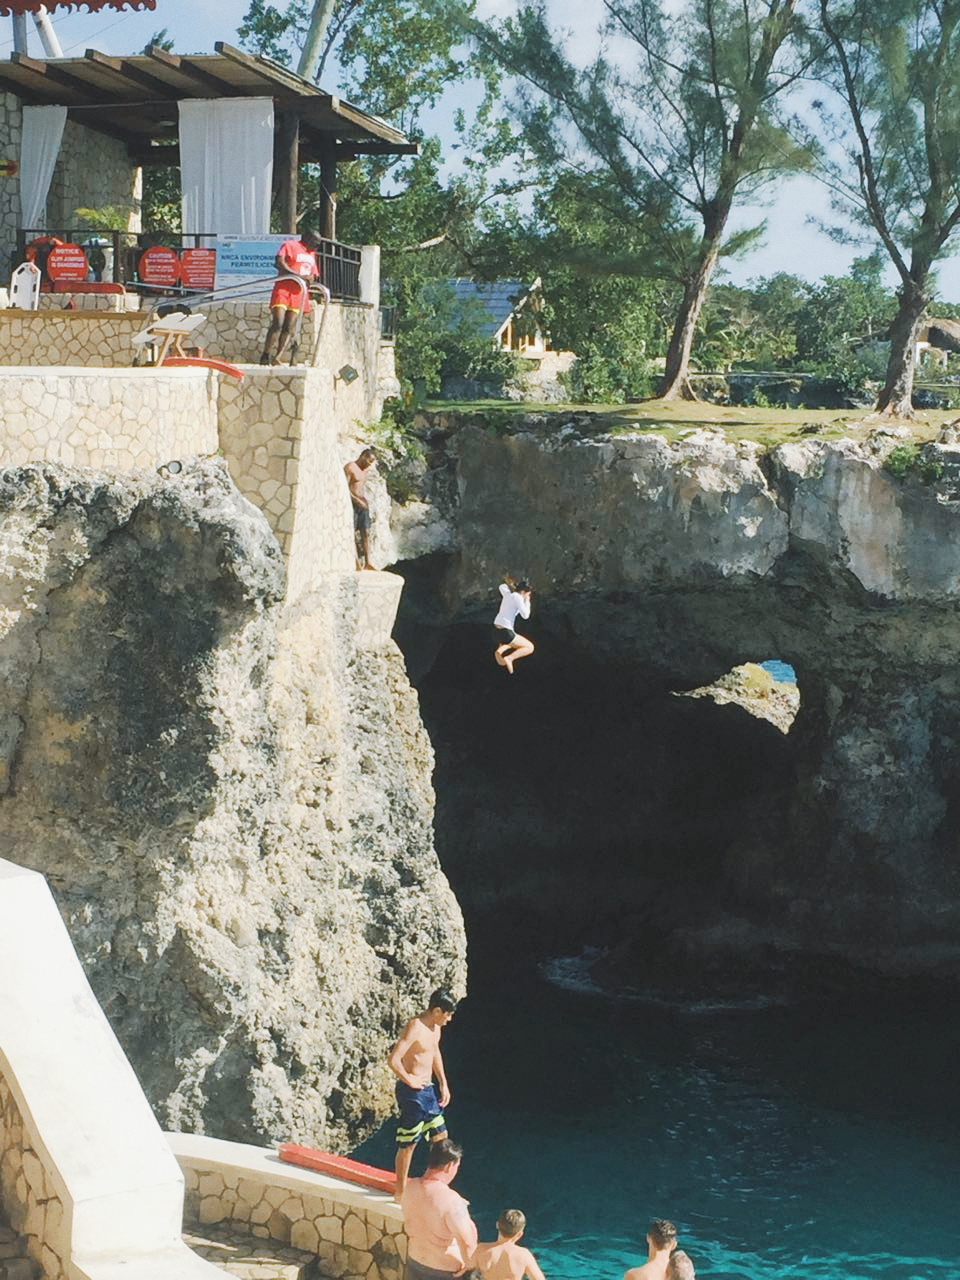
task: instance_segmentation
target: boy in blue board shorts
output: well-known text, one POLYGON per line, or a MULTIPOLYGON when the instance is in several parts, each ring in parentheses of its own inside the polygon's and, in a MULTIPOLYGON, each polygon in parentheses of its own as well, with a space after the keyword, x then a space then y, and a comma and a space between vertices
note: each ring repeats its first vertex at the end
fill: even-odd
POLYGON ((446 1138, 447 1132, 443 1108, 448 1105, 451 1097, 440 1049, 441 1030, 454 1016, 456 1002, 447 990, 439 989, 431 995, 427 1009, 407 1023, 388 1060, 389 1066, 397 1077, 396 1095, 400 1116, 397 1130, 396 1177, 396 1200, 400 1198, 406 1182, 415 1146, 422 1137, 433 1143, 446 1138))

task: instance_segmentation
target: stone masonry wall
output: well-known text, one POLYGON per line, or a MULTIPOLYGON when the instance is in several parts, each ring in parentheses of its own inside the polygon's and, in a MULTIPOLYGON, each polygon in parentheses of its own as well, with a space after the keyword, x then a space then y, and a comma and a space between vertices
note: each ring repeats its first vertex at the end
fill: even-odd
MULTIPOLYGON (((4 1077, 0 1073, 0 1204, 5 1206, 11 1227, 20 1238, 19 1245, 25 1244, 28 1254, 42 1270, 44 1280, 67 1280, 63 1259, 69 1255, 68 1227, 64 1220, 64 1207, 35 1147, 13 1095, 4 1077)), ((15 1243, 0 1244, 0 1271, 4 1265, 2 1250, 15 1243)))
MULTIPOLYGON (((14 309, 0 310, 0 366, 59 366, 108 368, 132 366, 135 352, 131 339, 149 323, 147 314, 134 312, 123 314, 108 310, 62 310, 68 295, 47 294, 41 298, 41 311, 30 312, 14 309)), ((111 303, 123 300, 117 295, 97 300, 111 303)))
POLYGON ((69 120, 65 126, 60 152, 52 179, 47 201, 47 225, 56 228, 72 229, 78 226, 75 210, 79 208, 98 209, 111 206, 128 212, 126 230, 139 232, 141 225, 142 176, 140 168, 131 163, 124 143, 69 120))
MULTIPOLYGON (((10 256, 16 246, 16 234, 20 216, 19 178, 2 176, 0 180, 0 278, 5 286, 9 277, 10 256)), ((21 129, 21 107, 19 99, 11 94, 0 94, 0 160, 15 160, 19 165, 21 129)))
POLYGON ((49 459, 73 465, 130 469, 155 467, 168 460, 190 455, 215 453, 218 447, 215 382, 217 375, 205 369, 131 370, 37 369, 0 370, 0 465, 13 466, 49 459))
POLYGON ((337 450, 337 419, 329 410, 333 394, 331 374, 321 369, 286 370, 261 368, 248 370, 242 384, 222 378, 219 393, 220 445, 229 461, 232 478, 241 492, 263 510, 280 543, 288 563, 288 597, 295 598, 325 574, 348 572, 355 568, 349 497, 337 450))
POLYGON ((400 1280, 407 1249, 400 1207, 385 1194, 368 1191, 358 1186, 282 1163, 267 1149, 191 1135, 174 1134, 169 1137, 186 1181, 185 1224, 229 1224, 262 1239, 272 1239, 318 1255, 321 1274, 334 1280, 400 1280))

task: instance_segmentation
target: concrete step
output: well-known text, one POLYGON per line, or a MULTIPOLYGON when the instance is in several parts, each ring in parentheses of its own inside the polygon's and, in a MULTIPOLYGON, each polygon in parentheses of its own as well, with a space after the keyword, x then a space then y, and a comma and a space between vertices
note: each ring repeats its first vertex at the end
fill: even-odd
POLYGON ((320 1280, 319 1264, 316 1256, 277 1242, 240 1234, 218 1226, 207 1226, 201 1235, 195 1231, 184 1232, 183 1238, 186 1244, 203 1258, 239 1280, 320 1280))

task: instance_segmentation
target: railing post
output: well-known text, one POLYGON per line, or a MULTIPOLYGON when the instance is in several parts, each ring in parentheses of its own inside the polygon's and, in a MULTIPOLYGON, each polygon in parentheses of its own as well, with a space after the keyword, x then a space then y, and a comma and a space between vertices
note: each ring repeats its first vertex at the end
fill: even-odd
POLYGON ((375 308, 379 308, 380 300, 380 245, 363 245, 361 249, 361 254, 359 272, 359 297, 361 302, 369 304, 375 308))

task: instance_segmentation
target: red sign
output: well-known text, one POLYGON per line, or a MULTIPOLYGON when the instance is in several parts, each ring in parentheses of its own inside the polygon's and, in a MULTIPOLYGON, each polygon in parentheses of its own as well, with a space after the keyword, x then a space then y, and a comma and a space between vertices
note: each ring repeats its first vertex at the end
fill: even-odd
POLYGON ((46 273, 52 281, 82 282, 86 280, 89 268, 87 257, 82 247, 69 242, 55 245, 49 254, 46 264, 46 273))
POLYGON ((209 290, 214 289, 216 264, 216 250, 207 248, 187 248, 181 253, 181 282, 184 287, 209 290))
POLYGON ((175 286, 180 278, 180 258, 175 250, 165 246, 153 246, 145 251, 140 257, 138 267, 140 278, 143 283, 165 287, 175 286))
POLYGON ((10 177, 15 176, 18 172, 18 163, 14 160, 4 160, 0 162, 0 176, 6 176, 10 177))

